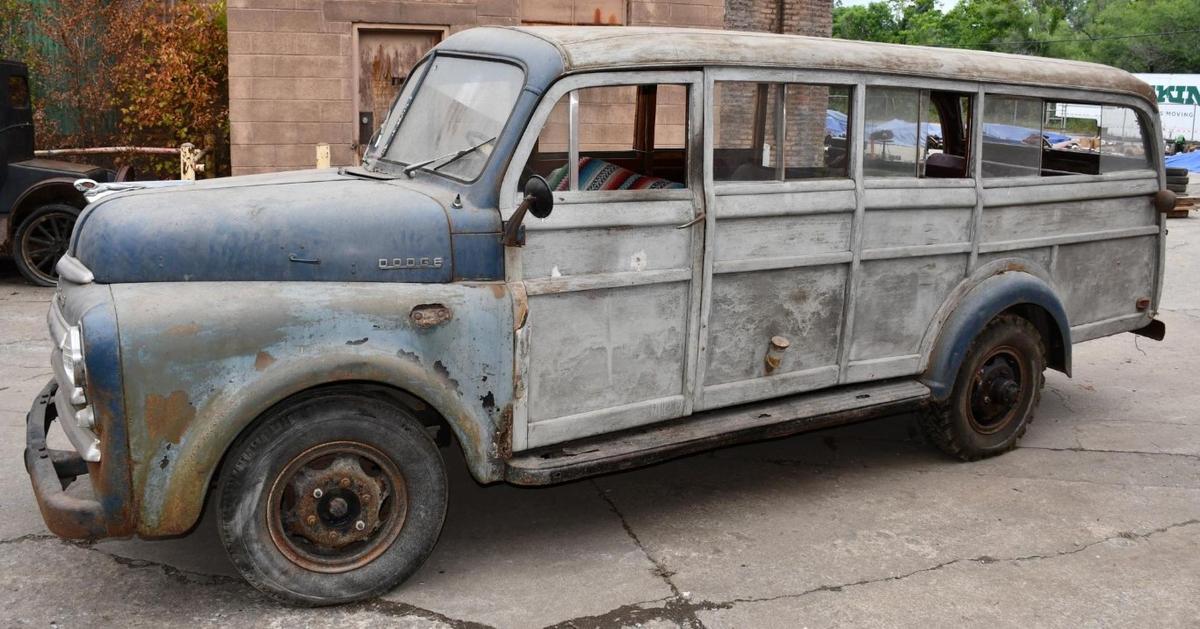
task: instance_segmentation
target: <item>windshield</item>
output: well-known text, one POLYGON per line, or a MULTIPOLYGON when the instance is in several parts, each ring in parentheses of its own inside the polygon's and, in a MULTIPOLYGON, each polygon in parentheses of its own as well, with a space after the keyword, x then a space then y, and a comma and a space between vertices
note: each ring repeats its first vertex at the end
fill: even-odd
MULTIPOLYGON (((472 180, 481 172, 523 86, 523 72, 519 67, 506 63, 438 55, 432 60, 392 139, 382 157, 386 161, 410 166, 415 165, 463 180, 472 180)), ((403 107, 407 99, 400 98, 394 107, 403 107)), ((389 118, 399 117, 400 113, 393 111, 389 118)))

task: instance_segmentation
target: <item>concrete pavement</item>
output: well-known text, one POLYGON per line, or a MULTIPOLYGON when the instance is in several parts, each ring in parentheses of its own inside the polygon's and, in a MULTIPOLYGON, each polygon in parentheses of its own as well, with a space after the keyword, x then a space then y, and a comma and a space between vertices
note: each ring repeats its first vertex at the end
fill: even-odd
POLYGON ((24 412, 50 374, 44 317, 51 291, 23 285, 9 261, 0 262, 0 626, 225 626, 671 627, 986 626, 995 627, 1196 626, 1200 617, 1200 361, 1200 218, 1170 222, 1164 343, 1123 335, 1075 346, 1075 379, 1050 372, 1040 411, 1018 451, 972 465, 951 461, 921 441, 912 416, 899 416, 836 430, 715 451, 636 471, 544 489, 476 486, 455 456, 449 456, 451 503, 445 531, 430 561, 408 582, 377 602, 306 611, 278 606, 241 582, 225 558, 209 515, 189 537, 161 542, 111 541, 88 545, 57 541, 42 525, 22 464, 24 412))

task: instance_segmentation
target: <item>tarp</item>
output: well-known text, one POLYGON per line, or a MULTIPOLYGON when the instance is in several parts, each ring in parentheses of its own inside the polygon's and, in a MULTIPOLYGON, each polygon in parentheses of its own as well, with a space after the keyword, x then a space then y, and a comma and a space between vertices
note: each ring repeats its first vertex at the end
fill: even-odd
MULTIPOLYGON (((996 123, 984 123, 983 133, 985 142, 1012 144, 1023 144, 1029 137, 1037 135, 1038 130, 1012 125, 996 123)), ((1050 131, 1045 131, 1041 135, 1052 144, 1056 144, 1070 140, 1070 136, 1050 131)))
POLYGON ((1165 162, 1167 167, 1180 168, 1186 168, 1190 171, 1195 172, 1200 172, 1200 151, 1188 153, 1182 153, 1173 155, 1166 157, 1165 162))
MULTIPOLYGON (((893 134, 889 142, 897 146, 918 146, 917 127, 914 122, 897 119, 893 119, 885 122, 867 125, 865 131, 868 138, 875 132, 887 130, 893 134)), ((941 126, 936 123, 921 123, 922 131, 922 138, 931 135, 941 137, 941 126)))
MULTIPOLYGON (((1038 130, 1005 124, 989 123, 984 125, 984 137, 987 142, 1014 144, 1024 144, 1026 139, 1037 134, 1038 130)), ((881 130, 889 130, 893 133, 892 143, 902 146, 916 146, 918 142, 915 123, 898 119, 893 119, 889 121, 867 125, 865 130, 868 136, 873 132, 881 130)), ((847 134, 848 120, 846 114, 833 110, 827 110, 825 123, 826 133, 833 137, 844 138, 847 134)), ((1046 131, 1042 134, 1052 145, 1069 140, 1070 136, 1050 131, 1046 131)), ((941 136, 941 126, 936 123, 922 123, 923 135, 941 136)))
POLYGON ((825 126, 827 135, 837 138, 846 138, 848 130, 848 124, 847 115, 837 111, 827 109, 825 126))

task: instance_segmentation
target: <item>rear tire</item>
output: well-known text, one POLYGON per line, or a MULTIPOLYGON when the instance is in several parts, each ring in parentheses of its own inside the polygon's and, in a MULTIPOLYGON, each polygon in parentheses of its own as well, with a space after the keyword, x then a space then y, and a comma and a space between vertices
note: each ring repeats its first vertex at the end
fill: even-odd
POLYGON ((421 423, 405 409, 377 399, 340 392, 305 399, 265 418, 230 452, 222 469, 218 490, 220 536, 235 567, 248 582, 269 595, 289 603, 308 606, 336 604, 370 598, 386 593, 413 574, 431 553, 442 528, 447 502, 447 482, 440 452, 421 423))
POLYGON ((79 208, 63 203, 53 203, 39 207, 23 220, 15 231, 13 245, 13 256, 19 271, 31 283, 41 286, 56 286, 58 276, 55 267, 58 261, 68 248, 74 225, 80 213, 79 208))
POLYGON ((1165 174, 1169 177, 1175 177, 1179 176, 1186 177, 1189 175, 1189 170, 1186 168, 1174 167, 1167 167, 1165 170, 1165 174))
POLYGON ((971 461, 1004 453, 1013 449, 1032 421, 1044 382, 1045 356, 1044 343, 1038 331, 1028 320, 1016 315, 1004 314, 993 319, 973 341, 958 372, 952 392, 947 400, 932 403, 921 416, 921 423, 927 437, 943 451, 962 460, 971 461))

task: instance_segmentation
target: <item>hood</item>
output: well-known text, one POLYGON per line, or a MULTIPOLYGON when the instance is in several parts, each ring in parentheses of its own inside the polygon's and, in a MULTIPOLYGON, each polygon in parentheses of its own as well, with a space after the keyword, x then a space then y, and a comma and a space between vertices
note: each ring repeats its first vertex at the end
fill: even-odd
POLYGON ((71 253, 92 271, 98 283, 191 281, 325 281, 448 282, 453 275, 450 232, 444 208, 430 196, 394 182, 365 179, 327 170, 228 178, 175 187, 139 190, 110 196, 87 207, 76 225, 71 253))

